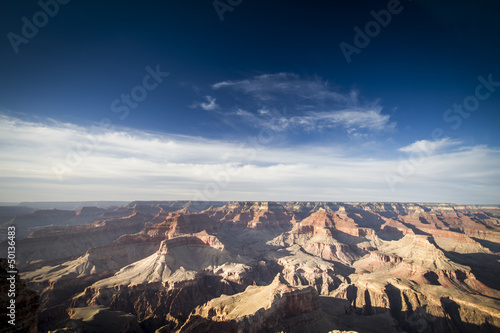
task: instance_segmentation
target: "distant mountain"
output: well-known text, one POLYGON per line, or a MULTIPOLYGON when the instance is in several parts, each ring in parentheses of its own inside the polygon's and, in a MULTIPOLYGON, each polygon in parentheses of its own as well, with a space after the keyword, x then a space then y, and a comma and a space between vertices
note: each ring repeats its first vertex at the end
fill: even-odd
POLYGON ((30 207, 37 210, 60 209, 61 210, 77 210, 85 206, 92 206, 102 208, 106 208, 116 206, 123 206, 127 204, 127 201, 82 201, 78 202, 23 202, 19 203, 19 206, 25 206, 30 207))
POLYGON ((35 209, 31 208, 32 207, 20 206, 0 206, 0 224, 4 223, 10 220, 17 215, 24 214, 28 214, 34 212, 35 209))
MULTIPOLYGON (((21 206, 18 208, 27 208, 25 209, 11 209, 5 213, 14 213, 13 215, 4 217, 0 226, 4 230, 11 226, 16 226, 16 236, 17 240, 28 237, 33 232, 45 226, 54 226, 77 225, 84 224, 95 221, 102 215, 113 210, 111 207, 107 209, 95 207, 83 207, 76 211, 72 210, 61 210, 57 209, 43 210, 37 210, 33 211, 29 208, 21 206), (23 212, 30 212, 28 213, 21 213, 23 212)), ((5 208, 16 208, 14 207, 0 207, 0 213, 8 209, 5 208)), ((2 239, 5 238, 6 233, 4 233, 2 239)))

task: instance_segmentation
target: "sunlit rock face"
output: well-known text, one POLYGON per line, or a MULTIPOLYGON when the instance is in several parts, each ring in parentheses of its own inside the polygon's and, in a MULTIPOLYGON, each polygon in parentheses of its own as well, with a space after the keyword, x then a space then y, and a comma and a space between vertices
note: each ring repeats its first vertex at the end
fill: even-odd
POLYGON ((103 210, 89 207, 73 212, 64 212, 69 219, 91 219, 78 225, 45 226, 48 217, 44 213, 38 228, 31 215, 30 226, 36 230, 19 242, 20 271, 27 288, 37 292, 38 314, 32 317, 41 332, 77 330, 85 333, 117 321, 122 332, 319 332, 342 331, 375 332, 493 332, 500 330, 500 264, 500 207, 435 204, 308 202, 132 202, 126 206, 103 210))

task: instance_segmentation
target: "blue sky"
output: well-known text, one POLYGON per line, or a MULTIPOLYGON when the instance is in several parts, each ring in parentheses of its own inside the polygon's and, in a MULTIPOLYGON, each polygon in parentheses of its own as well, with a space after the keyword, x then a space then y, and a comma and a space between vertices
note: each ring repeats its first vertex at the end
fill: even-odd
POLYGON ((0 4, 0 25, 3 37, 0 47, 0 201, 101 200, 287 200, 500 203, 500 137, 498 130, 500 103, 500 4, 490 1, 436 3, 430 0, 352 1, 347 4, 322 1, 147 1, 139 2, 55 0, 27 1, 5 1, 0 4))

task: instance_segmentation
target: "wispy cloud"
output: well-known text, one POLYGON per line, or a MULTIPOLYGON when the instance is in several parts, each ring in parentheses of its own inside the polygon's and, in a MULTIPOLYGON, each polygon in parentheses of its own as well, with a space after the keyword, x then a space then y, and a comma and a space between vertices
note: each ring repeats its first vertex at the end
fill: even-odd
POLYGON ((320 130, 327 128, 344 127, 350 135, 358 129, 380 130, 394 128, 395 124, 390 122, 390 116, 381 114, 381 108, 378 107, 372 110, 342 110, 335 112, 320 112, 312 111, 306 112, 302 115, 289 116, 271 112, 267 110, 260 110, 256 113, 249 112, 241 109, 228 113, 228 115, 235 115, 260 128, 266 127, 276 131, 283 131, 293 128, 295 129, 300 128, 307 131, 320 130))
POLYGON ((207 111, 212 111, 218 108, 219 107, 216 102, 216 99, 211 96, 207 95, 206 97, 205 95, 206 102, 197 102, 193 103, 190 107, 192 108, 196 108, 199 107, 207 111))
POLYGON ((218 106, 216 103, 216 99, 210 96, 206 96, 207 102, 201 103, 201 107, 205 110, 213 110, 219 107, 218 106))
POLYGON ((235 81, 224 81, 213 84, 212 87, 217 90, 223 88, 228 88, 236 90, 252 96, 261 101, 268 101, 280 99, 280 95, 291 95, 301 99, 315 101, 320 100, 340 103, 344 105, 349 104, 355 104, 357 101, 357 93, 353 91, 347 94, 338 93, 330 89, 328 82, 324 81, 319 78, 307 79, 301 79, 298 75, 291 73, 278 73, 274 74, 266 74, 260 75, 247 79, 235 81))
POLYGON ((433 141, 427 140, 421 140, 414 142, 411 144, 403 147, 398 150, 407 153, 423 153, 427 155, 430 155, 449 147, 459 145, 463 143, 458 140, 453 140, 448 137, 433 141))
POLYGON ((335 127, 339 125, 348 129, 364 129, 381 130, 395 127, 394 123, 390 123, 390 116, 381 114, 381 107, 376 107, 373 109, 358 109, 354 108, 349 110, 341 110, 333 112, 309 112, 304 116, 292 117, 291 120, 296 123, 312 124, 311 128, 320 127, 335 127))
POLYGON ((452 152, 440 153, 437 149, 414 174, 399 185, 396 192, 390 192, 383 174, 398 162, 393 159, 371 158, 353 158, 342 149, 323 146, 268 147, 239 142, 232 142, 141 131, 124 128, 112 128, 86 127, 54 121, 28 121, 6 116, 0 116, 0 201, 33 200, 96 200, 111 199, 122 200, 145 199, 193 199, 193 192, 211 182, 219 182, 227 178, 227 183, 213 199, 224 200, 327 200, 350 201, 405 201, 496 202, 500 201, 500 151, 483 146, 463 147, 452 152), (63 176, 60 182, 53 168, 68 167, 63 176))
POLYGON ((224 81, 216 83, 211 87, 217 91, 231 91, 244 95, 239 97, 236 103, 225 105, 224 110, 220 114, 225 117, 234 117, 256 127, 265 127, 280 131, 284 131, 290 129, 310 131, 338 127, 345 128, 348 134, 353 134, 360 130, 376 131, 389 130, 395 128, 395 122, 391 121, 390 116, 382 113, 382 107, 375 101, 363 103, 359 101, 359 92, 355 90, 344 93, 339 92, 332 88, 329 83, 317 77, 310 79, 302 79, 298 75, 290 73, 277 73, 260 75, 247 79, 236 81, 224 81), (286 107, 289 112, 285 113, 280 112, 280 106, 286 107))

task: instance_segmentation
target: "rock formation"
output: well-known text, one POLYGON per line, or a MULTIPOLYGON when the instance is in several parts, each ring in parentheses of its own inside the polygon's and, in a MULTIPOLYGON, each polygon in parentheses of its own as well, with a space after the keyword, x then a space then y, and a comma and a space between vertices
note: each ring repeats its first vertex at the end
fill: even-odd
POLYGON ((48 220, 28 223, 36 229, 26 238, 19 240, 19 265, 27 287, 39 292, 38 331, 79 331, 83 332, 110 331, 108 323, 120 323, 117 332, 195 332, 214 331, 237 332, 319 332, 342 331, 376 332, 492 332, 500 330, 500 265, 500 207, 444 204, 402 203, 280 202, 204 202, 169 201, 165 202, 133 202, 125 206, 105 210, 87 207, 66 214, 72 218, 93 219, 82 225, 44 226, 48 220))
POLYGON ((17 268, 11 269, 7 259, 0 259, 0 299, 2 306, 0 325, 2 327, 1 332, 12 332, 16 331, 33 333, 37 332, 39 300, 39 297, 36 292, 28 289, 24 281, 20 279, 18 274, 8 273, 12 271, 17 271, 17 268), (11 310, 11 299, 15 299, 15 306, 11 310), (12 292, 15 296, 11 297, 12 292), (11 276, 14 279, 10 280, 11 276))
POLYGON ((180 330, 182 332, 269 332, 283 330, 290 332, 314 332, 313 328, 321 329, 321 327, 326 325, 322 316, 320 300, 316 290, 310 286, 304 287, 291 287, 278 274, 271 284, 267 286, 248 286, 245 291, 230 296, 223 295, 210 301, 194 310, 180 330))

